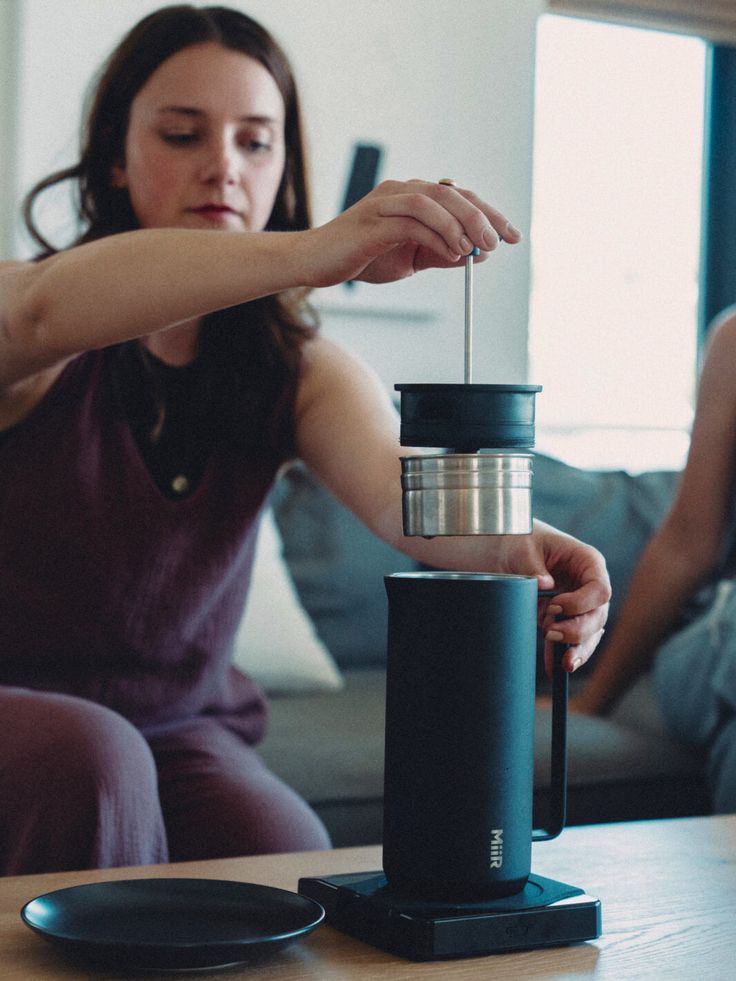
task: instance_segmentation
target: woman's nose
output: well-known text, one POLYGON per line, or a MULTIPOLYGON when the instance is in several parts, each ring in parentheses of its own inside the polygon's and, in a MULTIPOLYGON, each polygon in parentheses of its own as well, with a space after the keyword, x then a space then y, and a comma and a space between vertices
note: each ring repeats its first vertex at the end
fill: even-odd
POLYGON ((223 138, 212 143, 208 148, 208 152, 203 163, 201 174, 203 180, 207 182, 227 183, 233 183, 237 180, 239 171, 239 156, 236 149, 231 142, 223 138))

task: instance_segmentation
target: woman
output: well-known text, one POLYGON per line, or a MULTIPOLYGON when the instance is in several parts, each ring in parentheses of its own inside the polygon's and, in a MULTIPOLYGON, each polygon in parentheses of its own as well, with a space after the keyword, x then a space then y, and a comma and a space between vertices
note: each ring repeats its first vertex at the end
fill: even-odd
POLYGON ((74 246, 57 252, 37 233, 44 255, 34 263, 6 263, 0 270, 0 561, 5 589, 0 602, 0 710, 9 736, 0 752, 0 795, 5 803, 0 819, 0 863, 5 874, 152 862, 328 846, 326 831, 306 804, 266 770, 253 748, 264 731, 265 706, 261 691, 228 663, 246 593, 261 506, 282 464, 298 455, 338 497, 384 540, 433 565, 531 574, 563 592, 540 616, 549 638, 571 644, 564 666, 570 671, 591 656, 605 620, 610 585, 599 553, 541 524, 530 537, 428 542, 402 538, 397 419, 386 394, 366 366, 316 334, 305 300, 308 289, 352 279, 387 283, 431 266, 455 267, 477 245, 484 261, 502 236, 511 244, 521 237, 502 215, 470 192, 422 181, 386 182, 332 222, 310 229, 297 94, 286 58, 261 26, 234 10, 177 6, 152 14, 135 27, 112 56, 97 86, 80 164, 38 185, 25 210, 33 230, 32 204, 42 189, 68 177, 78 182, 83 233, 74 246), (354 445, 361 445, 360 480, 354 478, 354 445))
POLYGON ((736 425, 736 311, 728 310, 714 323, 701 375, 698 398, 688 458, 671 508, 642 554, 611 636, 585 688, 570 704, 573 710, 595 715, 606 715, 642 672, 653 666, 654 687, 662 713, 676 738, 705 752, 714 811, 736 812, 736 571, 732 540, 736 470, 736 447, 733 436, 736 425), (697 609, 696 597, 701 588, 720 579, 713 604, 695 618, 688 611, 697 609))

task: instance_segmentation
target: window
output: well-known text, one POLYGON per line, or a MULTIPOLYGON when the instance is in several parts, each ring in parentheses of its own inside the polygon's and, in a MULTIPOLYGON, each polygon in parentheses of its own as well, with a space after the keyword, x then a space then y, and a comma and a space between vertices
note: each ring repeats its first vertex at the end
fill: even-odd
POLYGON ((696 38, 549 15, 539 20, 537 41, 529 351, 530 381, 544 385, 537 403, 537 448, 579 466, 636 470, 678 468, 684 464, 693 412, 698 362, 697 335, 706 44, 696 38))

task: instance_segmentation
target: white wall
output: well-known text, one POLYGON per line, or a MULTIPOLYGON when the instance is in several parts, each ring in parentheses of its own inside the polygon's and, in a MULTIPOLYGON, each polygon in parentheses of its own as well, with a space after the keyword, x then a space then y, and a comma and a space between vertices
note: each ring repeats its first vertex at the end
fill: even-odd
POLYGON ((17 203, 15 192, 16 184, 16 155, 13 151, 17 148, 16 121, 17 94, 16 87, 19 77, 17 64, 19 11, 17 0, 0 0, 0 258, 10 257, 14 252, 17 203))
MULTIPOLYGON (((352 144, 361 139, 385 146, 383 177, 437 179, 448 175, 484 194, 528 234, 530 211, 534 28, 543 0, 350 0, 230 0, 272 30, 291 56, 300 85, 311 149, 316 221, 329 219, 340 205, 352 144)), ((123 33, 141 16, 161 5, 147 0, 12 0, 20 14, 16 153, 12 160, 16 198, 38 178, 74 159, 82 93, 93 71, 123 33)), ((388 386, 397 381, 462 381, 463 275, 460 270, 429 272, 393 287, 336 287, 321 298, 326 331, 348 343, 375 366, 388 386)), ((475 272, 475 381, 522 381, 526 379, 529 260, 528 244, 503 248, 475 272)), ((55 227, 61 205, 49 207, 48 221, 55 227)))

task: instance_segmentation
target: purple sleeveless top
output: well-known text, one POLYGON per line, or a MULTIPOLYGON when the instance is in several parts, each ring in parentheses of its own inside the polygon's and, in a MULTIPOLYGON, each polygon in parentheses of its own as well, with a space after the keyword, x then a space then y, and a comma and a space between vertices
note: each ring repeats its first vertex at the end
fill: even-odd
POLYGON ((214 449, 199 486, 184 500, 166 499, 150 476, 110 385, 106 351, 85 353, 70 362, 40 404, 0 442, 0 683, 77 695, 114 709, 144 731, 203 714, 216 714, 250 742, 263 735, 266 702, 258 686, 230 665, 232 645, 248 589, 260 512, 279 465, 293 453, 293 384, 283 391, 274 410, 272 432, 264 434, 263 445, 248 451, 225 446, 214 449))

